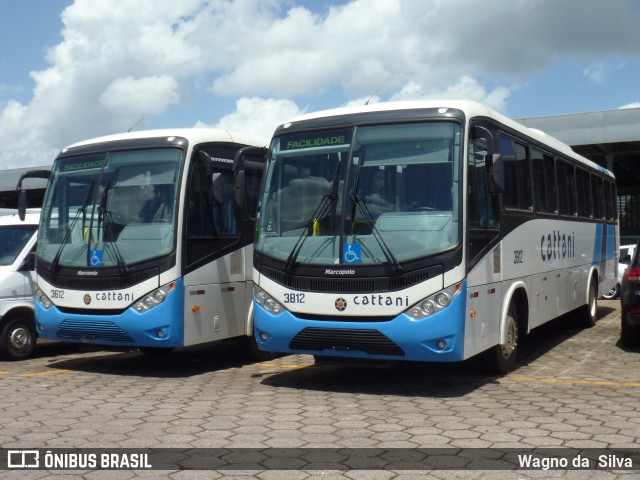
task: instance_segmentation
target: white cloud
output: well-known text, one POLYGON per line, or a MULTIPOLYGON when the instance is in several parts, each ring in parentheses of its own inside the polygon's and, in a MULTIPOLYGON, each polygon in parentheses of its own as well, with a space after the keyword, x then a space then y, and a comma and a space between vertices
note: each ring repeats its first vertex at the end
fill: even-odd
POLYGON ((441 89, 426 90, 424 86, 415 82, 409 82, 401 88, 398 93, 392 95, 391 100, 416 100, 439 99, 457 99, 472 100, 480 102, 498 111, 504 112, 506 109, 506 101, 511 92, 507 87, 497 87, 490 91, 488 91, 475 79, 468 76, 462 76, 457 82, 449 85, 441 89))
POLYGON ((293 101, 284 99, 265 99, 257 97, 241 98, 236 103, 236 110, 233 112, 224 116, 216 124, 208 124, 202 121, 197 122, 195 127, 205 127, 209 126, 237 132, 243 132, 260 136, 270 137, 277 126, 298 115, 304 113, 293 101))
POLYGON ((619 64, 601 63, 594 64, 584 69, 583 73, 587 78, 591 82, 597 85, 604 84, 615 71, 624 68, 625 64, 624 62, 619 64))
POLYGON ((126 130, 143 116, 148 120, 190 108, 199 112, 188 124, 202 116, 200 105, 206 102, 210 117, 201 121, 230 128, 247 129, 267 135, 278 123, 300 111, 298 105, 314 105, 320 98, 335 105, 392 99, 450 97, 475 99, 504 112, 514 85, 543 70, 559 58, 594 65, 584 73, 595 80, 604 80, 609 57, 639 59, 640 31, 635 24, 640 8, 636 0, 617 0, 615 9, 605 2, 563 1, 487 0, 480 6, 476 0, 348 0, 329 7, 323 2, 307 2, 315 11, 289 0, 182 0, 178 2, 159 2, 151 0, 77 0, 62 13, 62 42, 47 49, 48 68, 31 72, 33 98, 26 102, 18 102, 5 87, 0 88, 0 167, 21 162, 41 165, 43 156, 79 139, 126 130))
POLYGON ((636 108, 640 108, 640 100, 639 102, 635 102, 624 105, 619 107, 619 109, 627 109, 636 108))
POLYGON ((608 68, 601 64, 600 64, 590 66, 583 71, 584 75, 592 82, 596 84, 600 84, 604 83, 608 76, 610 72, 608 68))
POLYGON ((412 82, 428 85, 431 90, 443 90, 462 76, 516 81, 547 68, 559 55, 579 62, 591 57, 600 58, 613 52, 638 58, 639 53, 635 47, 640 40, 640 31, 634 26, 633 15, 640 14, 639 5, 631 0, 624 0, 613 9, 607 4, 592 3, 586 8, 578 1, 549 2, 487 0, 480 9, 476 1, 412 0, 390 2, 386 0, 359 0, 331 8, 325 16, 299 8, 290 10, 285 18, 260 17, 265 26, 257 32, 247 32, 238 39, 237 49, 244 54, 226 56, 226 67, 212 84, 219 95, 243 95, 255 93, 280 97, 316 94, 338 84, 351 96, 364 96, 378 89, 387 97, 412 82), (605 29, 602 25, 616 25, 615 29, 605 29))
POLYGON ((170 105, 178 103, 180 98, 177 89, 178 85, 174 78, 168 75, 161 75, 136 79, 130 76, 123 78, 118 78, 107 87, 98 99, 100 105, 113 112, 123 114, 160 114, 170 105))

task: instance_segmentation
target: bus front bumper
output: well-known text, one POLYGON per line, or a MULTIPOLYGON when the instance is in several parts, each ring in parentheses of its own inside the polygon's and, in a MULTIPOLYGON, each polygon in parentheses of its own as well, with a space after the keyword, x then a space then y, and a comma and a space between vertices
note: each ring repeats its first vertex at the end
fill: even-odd
POLYGON ((53 305, 46 310, 36 299, 35 308, 36 328, 40 337, 44 339, 85 344, 132 347, 176 348, 184 345, 183 311, 184 307, 182 281, 177 281, 175 289, 166 298, 163 302, 145 312, 138 312, 130 307, 120 313, 103 313, 99 310, 87 308, 86 313, 77 308, 72 312, 64 311, 53 305))
POLYGON ((259 349, 273 352, 307 354, 321 356, 400 361, 417 361, 450 362, 464 360, 464 322, 466 305, 464 295, 457 295, 446 308, 418 321, 403 313, 389 321, 369 321, 359 318, 355 321, 336 321, 330 317, 325 320, 312 320, 300 318, 287 310, 277 315, 273 315, 254 301, 254 331, 259 349))

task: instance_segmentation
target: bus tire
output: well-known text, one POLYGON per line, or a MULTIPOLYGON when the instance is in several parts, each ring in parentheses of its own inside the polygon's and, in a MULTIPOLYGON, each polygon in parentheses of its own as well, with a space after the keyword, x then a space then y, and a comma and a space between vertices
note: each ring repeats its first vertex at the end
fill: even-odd
POLYGON ((272 360, 279 357, 281 354, 273 352, 264 351, 259 349, 255 335, 240 337, 238 340, 242 350, 246 357, 253 361, 260 362, 272 360))
POLYGON ((37 335, 33 318, 23 315, 16 315, 8 318, 3 324, 0 330, 0 357, 9 360, 22 360, 31 356, 35 350, 37 335))
POLYGON ((581 327, 586 328, 590 328, 596 325, 597 317, 597 302, 598 298, 597 291, 597 287, 594 279, 592 278, 589 285, 587 304, 582 307, 578 310, 578 322, 581 327))
POLYGON ((153 357, 163 357, 169 355, 173 352, 174 348, 172 347, 139 347, 139 351, 148 356, 153 357))
POLYGON ((511 301, 507 313, 506 320, 506 330, 505 343, 494 346, 489 352, 490 369, 493 373, 506 374, 515 369, 520 327, 518 321, 518 311, 515 302, 511 301))

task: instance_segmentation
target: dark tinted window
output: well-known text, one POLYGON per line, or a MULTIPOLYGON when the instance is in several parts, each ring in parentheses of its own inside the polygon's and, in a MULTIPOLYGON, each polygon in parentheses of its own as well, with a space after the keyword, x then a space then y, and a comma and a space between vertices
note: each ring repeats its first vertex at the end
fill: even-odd
POLYGON ((557 169, 559 201, 559 208, 560 214, 565 215, 572 216, 576 214, 576 205, 575 196, 576 190, 575 186, 574 167, 566 162, 559 160, 556 165, 557 169))
POLYGON ((605 215, 604 196, 603 179, 593 175, 591 177, 592 192, 593 210, 593 217, 596 219, 603 219, 605 215))
POLYGON ((590 217, 592 214, 591 189, 589 172, 577 167, 576 172, 576 186, 577 200, 578 214, 583 217, 590 217))
POLYGON ((534 205, 537 212, 555 213, 557 209, 556 183, 554 163, 554 158, 535 149, 531 149, 533 177, 534 205))
POLYGON ((531 196, 531 187, 529 163, 528 163, 525 146, 503 135, 500 135, 499 146, 504 162, 505 176, 505 188, 503 198, 505 207, 509 208, 525 210, 530 210, 532 205, 531 196))

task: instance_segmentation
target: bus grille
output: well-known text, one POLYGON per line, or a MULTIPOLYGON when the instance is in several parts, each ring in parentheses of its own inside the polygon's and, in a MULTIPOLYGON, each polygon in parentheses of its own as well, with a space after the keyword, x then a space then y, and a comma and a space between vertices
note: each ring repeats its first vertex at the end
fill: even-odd
POLYGON ((363 351, 368 354, 377 355, 404 356, 405 354, 403 350, 387 337, 377 330, 363 329, 332 329, 309 327, 303 330, 294 337, 289 345, 291 349, 300 350, 304 350, 321 351, 326 349, 340 351, 363 351))
POLYGON ((159 268, 152 268, 147 270, 130 274, 125 274, 121 276, 107 277, 84 277, 56 275, 49 271, 44 269, 38 269, 38 274, 44 278, 49 283, 58 288, 79 290, 86 291, 109 290, 116 290, 128 288, 143 282, 150 278, 159 274, 159 268))
POLYGON ((299 275, 292 275, 267 267, 262 266, 260 272, 281 285, 296 290, 323 293, 363 293, 396 291, 407 288, 442 274, 442 267, 438 266, 413 272, 397 277, 343 278, 310 277, 299 275))
POLYGON ((62 339, 74 339, 78 340, 84 338, 94 340, 105 340, 111 342, 133 342, 133 339, 116 325, 109 321, 100 321, 92 320, 91 322, 77 321, 67 319, 60 324, 56 332, 58 337, 62 339))

